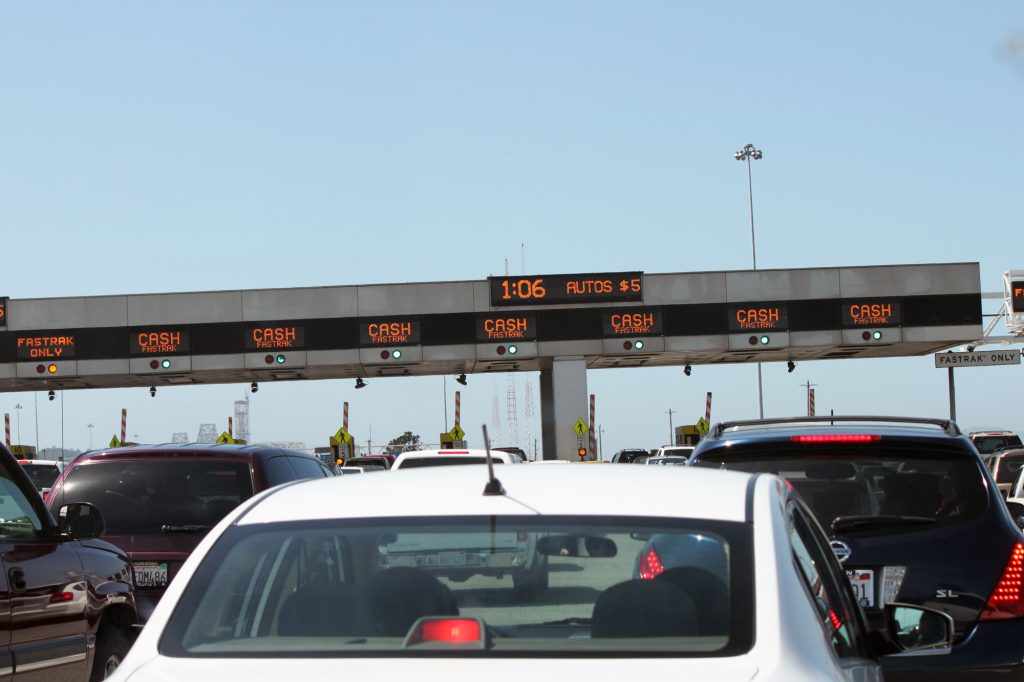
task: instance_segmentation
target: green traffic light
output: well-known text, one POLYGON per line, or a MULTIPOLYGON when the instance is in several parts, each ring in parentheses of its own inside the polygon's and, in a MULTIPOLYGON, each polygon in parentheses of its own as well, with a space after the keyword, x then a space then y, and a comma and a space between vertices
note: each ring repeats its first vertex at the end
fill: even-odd
POLYGON ((763 346, 764 345, 768 344, 770 340, 769 336, 760 336, 760 342, 763 346))
POLYGON ((284 363, 286 359, 285 355, 279 353, 276 357, 276 361, 279 365, 284 363))
POLYGON ((162 368, 166 369, 171 367, 172 362, 168 359, 162 359, 161 364, 162 368))
POLYGON ((402 351, 397 349, 393 351, 392 352, 392 356, 394 359, 398 359, 402 357, 402 351))
POLYGON ((872 332, 872 338, 875 340, 879 340, 881 339, 883 335, 881 331, 877 330, 876 330, 872 332))
POLYGON ((507 350, 509 354, 516 354, 518 350, 516 345, 509 345, 507 350))
POLYGON ((643 348, 645 343, 641 340, 637 340, 634 345, 635 349, 639 350, 643 348))

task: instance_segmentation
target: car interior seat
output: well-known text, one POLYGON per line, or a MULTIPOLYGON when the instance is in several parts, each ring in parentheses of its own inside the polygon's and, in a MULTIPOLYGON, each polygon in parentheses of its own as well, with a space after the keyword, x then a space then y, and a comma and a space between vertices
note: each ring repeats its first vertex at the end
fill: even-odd
POLYGON ((682 566, 669 569, 658 575, 655 580, 669 583, 679 588, 689 597, 695 609, 697 628, 697 634, 704 636, 727 636, 729 632, 729 592, 724 581, 710 572, 693 566, 682 566))
POLYGON ((882 515, 896 515, 932 517, 944 500, 940 491, 940 478, 937 474, 912 472, 910 473, 887 474, 883 480, 884 500, 881 511, 882 515))
POLYGON ((409 567, 395 567, 380 571, 366 584, 371 620, 376 634, 386 636, 405 636, 417 619, 427 616, 452 616, 460 614, 457 603, 450 589, 428 572, 421 569, 409 567))
POLYGON ((691 636, 698 634, 696 609, 692 600, 680 588, 668 581, 648 580, 631 580, 612 585, 599 595, 594 606, 591 625, 591 637, 596 638, 611 638, 691 636))
POLYGON ((285 636, 366 636, 370 631, 371 625, 369 621, 367 604, 361 590, 350 584, 318 581, 306 584, 288 596, 282 605, 278 618, 278 634, 285 636))

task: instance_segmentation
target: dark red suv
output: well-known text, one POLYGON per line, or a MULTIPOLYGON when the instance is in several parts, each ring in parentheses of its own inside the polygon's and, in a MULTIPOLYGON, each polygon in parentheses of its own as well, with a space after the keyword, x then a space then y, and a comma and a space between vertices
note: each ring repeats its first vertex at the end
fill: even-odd
POLYGON ((126 551, 133 562, 139 620, 145 623, 172 577, 208 530, 245 499, 260 491, 289 481, 333 476, 332 471, 315 457, 299 452, 257 445, 199 444, 167 444, 124 447, 83 453, 66 468, 46 500, 51 509, 74 502, 87 502, 99 509, 106 523, 105 539, 126 551))
POLYGON ((31 479, 7 448, 0 444, 0 674, 26 680, 101 680, 114 670, 127 652, 136 615, 129 558, 117 547, 96 538, 103 532, 102 514, 89 504, 73 504, 59 509, 58 520, 51 516, 31 479))

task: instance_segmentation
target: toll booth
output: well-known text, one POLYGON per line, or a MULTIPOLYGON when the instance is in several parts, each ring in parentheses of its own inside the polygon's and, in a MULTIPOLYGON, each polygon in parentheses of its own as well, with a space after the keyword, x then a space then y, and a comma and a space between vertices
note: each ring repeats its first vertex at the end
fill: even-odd
POLYGON ((683 425, 675 428, 675 445, 686 445, 695 446, 699 441, 701 436, 697 429, 697 425, 683 425))

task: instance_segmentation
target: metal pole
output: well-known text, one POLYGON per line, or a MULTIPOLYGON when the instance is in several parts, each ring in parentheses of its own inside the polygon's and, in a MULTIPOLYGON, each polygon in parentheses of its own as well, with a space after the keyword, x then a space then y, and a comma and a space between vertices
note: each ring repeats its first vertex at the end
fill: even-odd
POLYGON ((37 452, 39 451, 39 443, 38 420, 38 392, 34 392, 35 408, 35 444, 37 452))
POLYGON ((447 400, 446 375, 443 375, 444 413, 444 422, 445 426, 444 428, 446 432, 449 431, 448 421, 447 400))
POLYGON ((948 371, 949 397, 950 413, 950 420, 955 422, 956 418, 955 388, 954 377, 954 368, 949 366, 948 371))
POLYGON ((674 433, 673 422, 672 418, 673 410, 670 408, 667 412, 669 416, 670 431, 670 435, 669 444, 674 444, 674 433))
POLYGON ((756 253, 756 246, 754 224, 754 216, 752 196, 752 176, 750 155, 748 154, 746 159, 748 166, 748 187, 750 214, 752 249, 752 255, 753 269, 757 270, 756 253))

